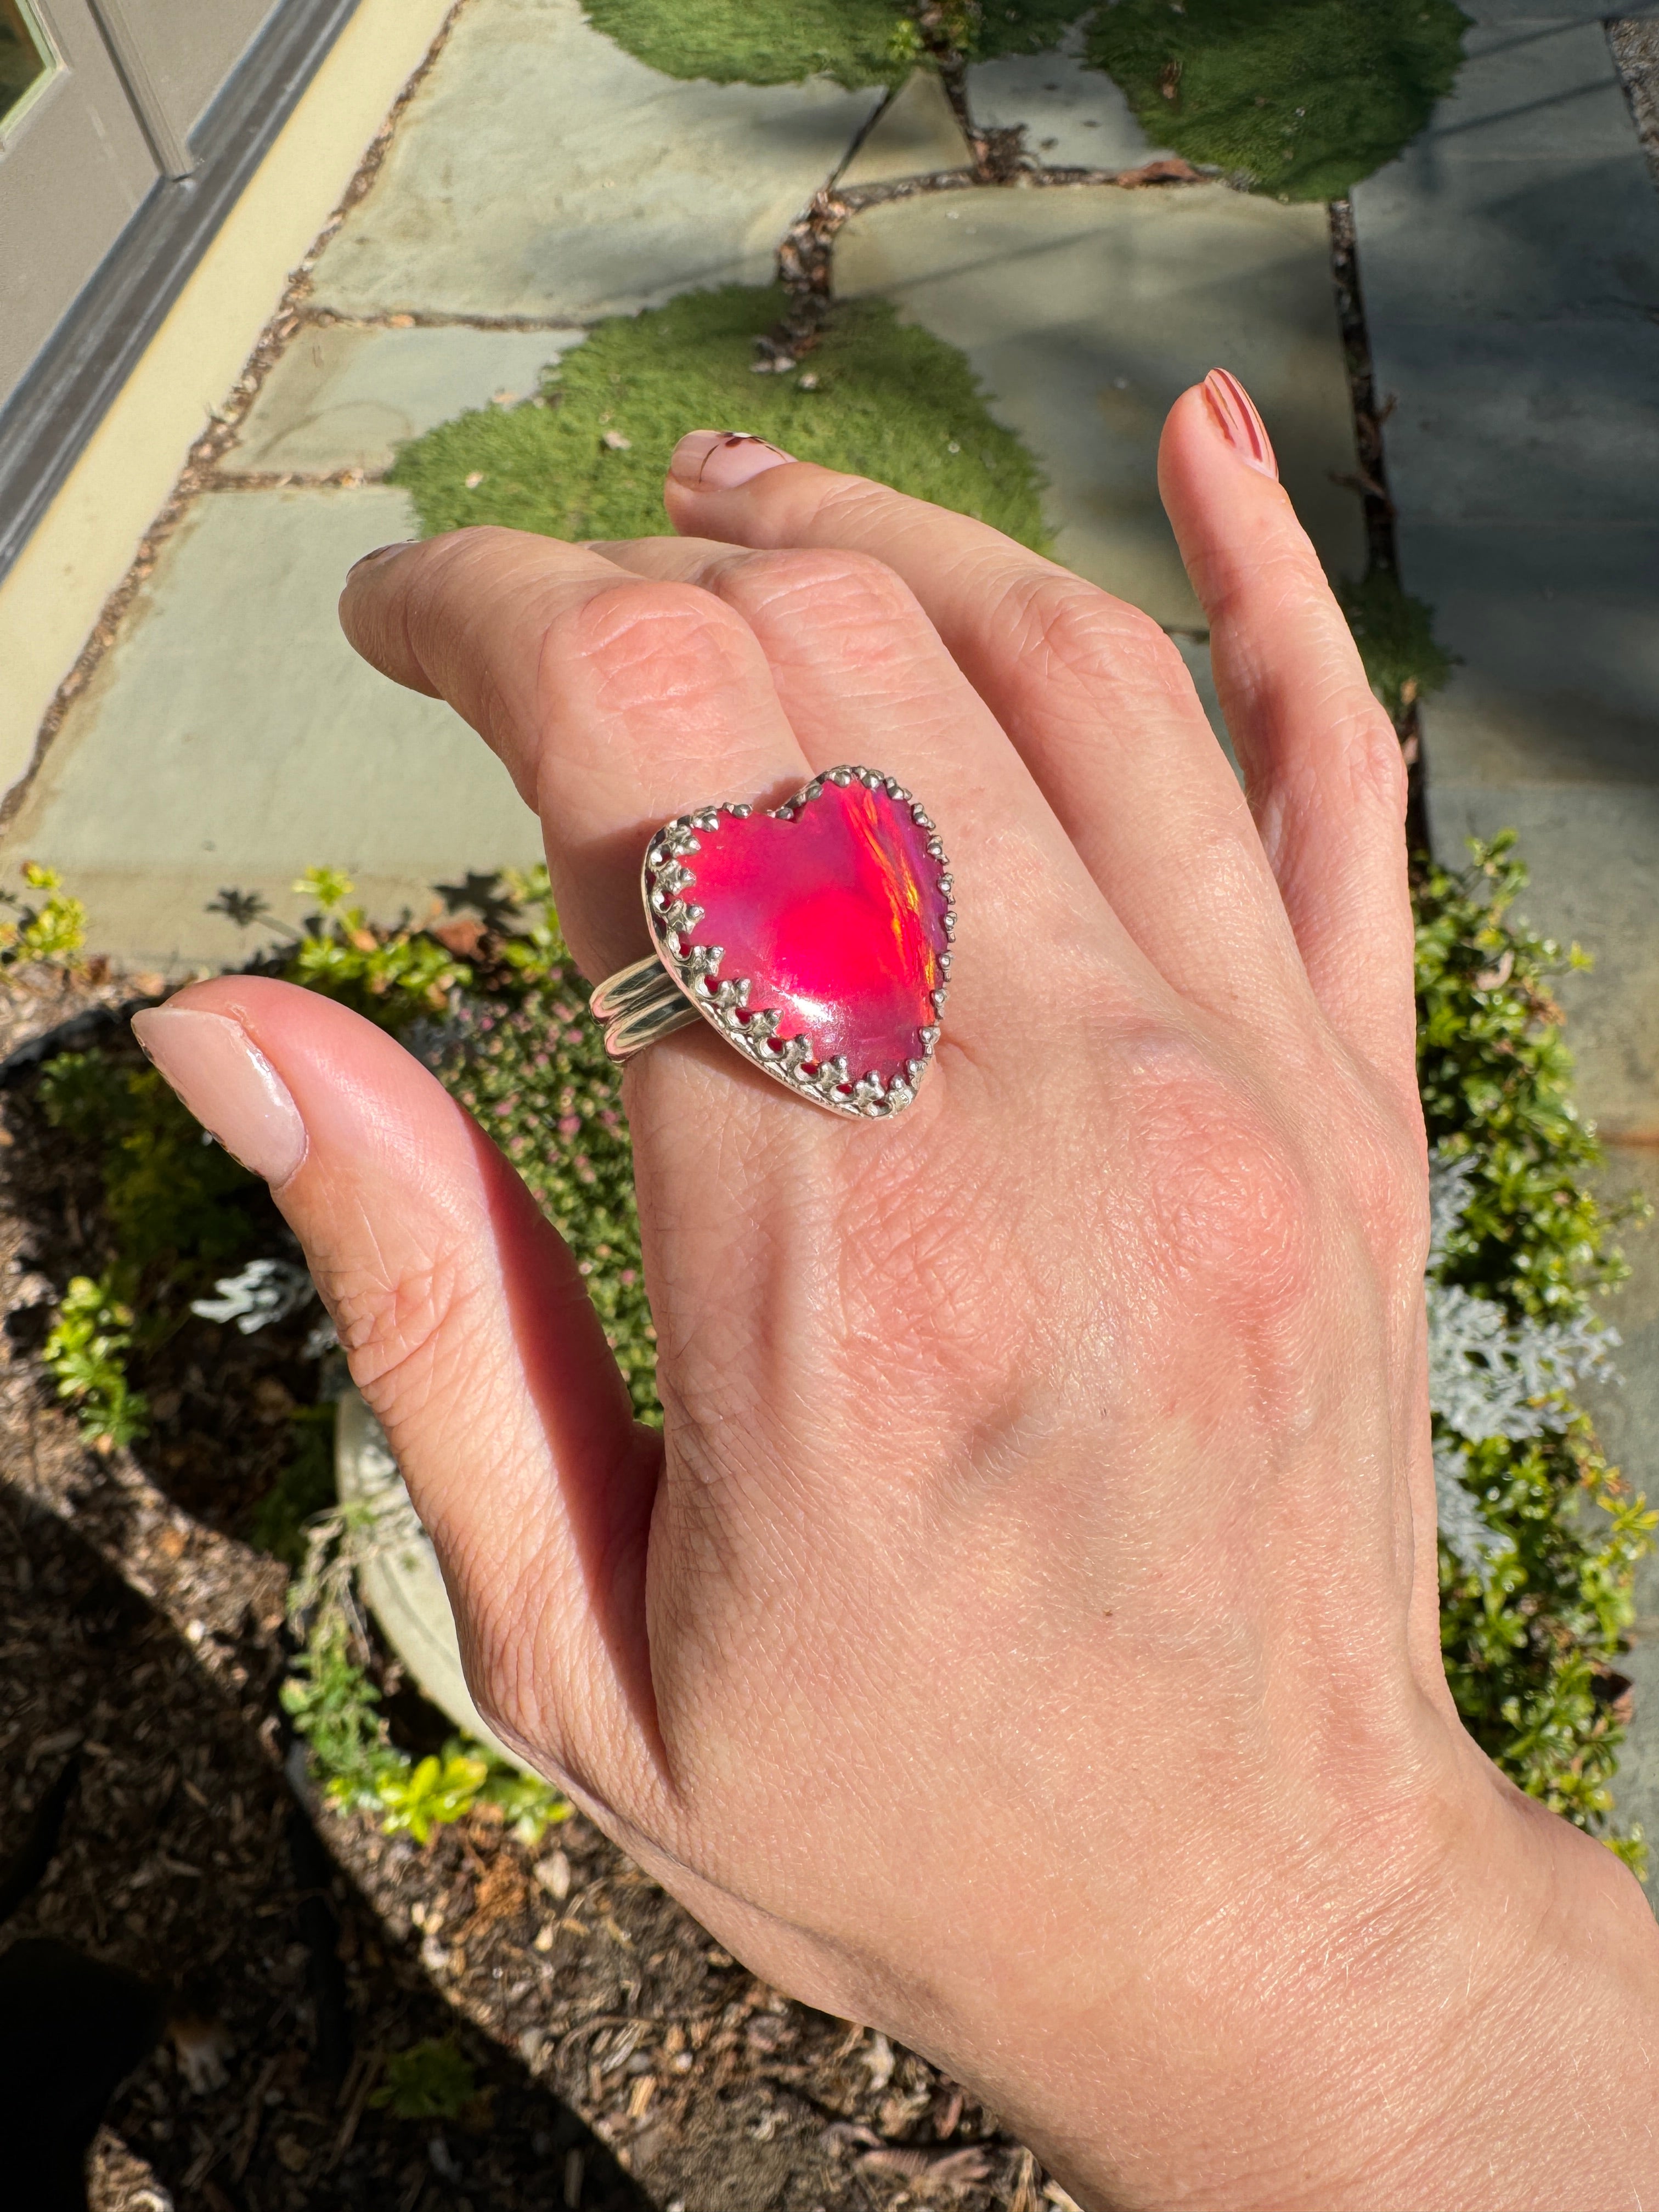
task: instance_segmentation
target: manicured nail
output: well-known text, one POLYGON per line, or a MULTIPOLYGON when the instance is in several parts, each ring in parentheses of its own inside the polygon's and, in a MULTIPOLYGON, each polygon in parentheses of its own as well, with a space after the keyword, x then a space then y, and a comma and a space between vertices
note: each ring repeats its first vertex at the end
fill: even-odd
POLYGON ((356 569, 404 550, 419 541, 410 540, 392 542, 372 550, 353 562, 348 574, 355 573, 356 569))
POLYGON ((669 475, 684 485, 708 489, 736 489, 767 469, 791 463, 795 458, 753 434, 701 430, 686 434, 678 443, 671 459, 669 475))
POLYGON ((167 1006, 139 1012, 131 1024, 144 1052, 192 1115, 247 1170, 279 1187, 296 1170, 306 1155, 307 1135, 298 1109, 283 1080, 237 1020, 203 1011, 167 1006))
POLYGON ((1271 443, 1260 416, 1242 384, 1225 369, 1218 368, 1207 374, 1202 389, 1211 417, 1229 445, 1253 468, 1277 481, 1278 470, 1271 443))

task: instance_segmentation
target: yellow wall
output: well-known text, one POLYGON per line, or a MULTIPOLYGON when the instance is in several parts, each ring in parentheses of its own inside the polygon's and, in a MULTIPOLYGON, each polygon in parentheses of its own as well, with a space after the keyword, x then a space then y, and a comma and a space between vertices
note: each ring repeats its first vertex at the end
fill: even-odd
POLYGON ((91 632, 106 597, 120 581, 211 412, 234 382, 287 283, 353 176, 365 149, 441 27, 453 0, 362 0, 0 587, 0 790, 13 785, 29 766, 40 720, 91 632))

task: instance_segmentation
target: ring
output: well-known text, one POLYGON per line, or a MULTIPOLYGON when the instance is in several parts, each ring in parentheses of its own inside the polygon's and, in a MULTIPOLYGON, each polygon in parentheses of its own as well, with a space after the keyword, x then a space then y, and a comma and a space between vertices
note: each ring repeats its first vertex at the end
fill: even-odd
POLYGON ((910 1104, 938 1044, 955 927, 951 881, 940 841, 927 812, 896 780, 864 767, 838 767, 817 778, 774 811, 734 803, 702 808, 668 821, 651 836, 641 868, 642 897, 657 950, 603 982, 590 998, 611 1057, 623 1061, 701 1016, 753 1064, 793 1092, 836 1113, 865 1118, 887 1117, 910 1104))

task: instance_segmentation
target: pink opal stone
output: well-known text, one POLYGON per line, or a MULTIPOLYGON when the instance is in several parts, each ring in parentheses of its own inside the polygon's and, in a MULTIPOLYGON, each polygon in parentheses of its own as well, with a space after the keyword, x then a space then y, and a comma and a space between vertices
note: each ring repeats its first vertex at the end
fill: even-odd
POLYGON ((724 947, 718 979, 750 979, 749 1011, 776 1010, 778 1042, 804 1034, 817 1063, 844 1058, 850 1083, 873 1071, 885 1082, 904 1073, 906 1060, 924 1056, 918 1031, 938 1020, 931 994, 944 980, 946 897, 938 886, 943 864, 926 851, 930 832, 915 823, 908 805, 854 781, 843 787, 830 782, 789 821, 758 812, 744 818, 723 813, 717 830, 697 832, 700 849, 684 859, 694 878, 681 895, 705 912, 683 943, 724 947))

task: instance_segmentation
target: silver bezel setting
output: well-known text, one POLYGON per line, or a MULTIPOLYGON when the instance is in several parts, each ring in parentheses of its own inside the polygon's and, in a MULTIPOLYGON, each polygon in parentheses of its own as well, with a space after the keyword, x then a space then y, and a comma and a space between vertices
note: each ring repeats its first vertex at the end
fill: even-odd
MULTIPOLYGON (((704 807, 666 823, 653 836, 641 867, 641 889, 648 925, 663 967, 699 1014, 753 1065, 797 1096, 842 1115, 862 1120, 887 1118, 912 1103, 937 1046, 948 980, 932 993, 936 1020, 918 1030, 916 1054, 907 1059, 905 1073, 885 1083, 874 1070, 852 1075, 842 1059, 814 1065, 805 1037, 791 1037, 777 1053, 769 1049, 779 1018, 767 1008, 745 1019, 752 984, 750 977, 721 974, 724 947, 691 945, 685 938, 704 917, 693 896, 696 874, 686 861, 700 849, 699 836, 717 831, 722 816, 742 821, 756 811, 746 804, 704 807)), ((939 872, 935 886, 943 899, 945 950, 939 956, 941 976, 948 979, 956 919, 949 866, 934 825, 921 805, 896 779, 864 767, 843 765, 815 777, 782 805, 762 811, 783 822, 793 819, 831 785, 844 788, 855 781, 908 809, 915 825, 929 834, 925 850, 939 872)))

